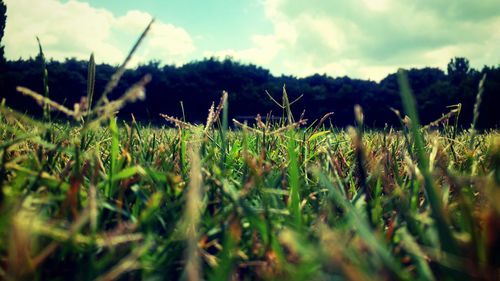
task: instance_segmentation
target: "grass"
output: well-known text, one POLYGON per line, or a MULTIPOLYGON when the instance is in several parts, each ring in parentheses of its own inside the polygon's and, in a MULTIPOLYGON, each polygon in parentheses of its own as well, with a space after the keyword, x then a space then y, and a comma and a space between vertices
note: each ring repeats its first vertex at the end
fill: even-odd
MULTIPOLYGON (((460 105, 428 126, 421 126, 412 94, 404 70, 398 73, 405 116, 395 109, 402 127, 373 131, 363 127, 363 112, 359 106, 352 111, 357 127, 343 130, 324 125, 332 112, 317 122, 308 122, 301 116, 296 122, 284 87, 282 105, 269 95, 283 111, 283 118, 275 123, 257 116, 253 127, 234 120, 232 129, 228 117, 228 93, 224 92, 218 105, 210 107, 206 125, 193 125, 172 116, 162 115, 173 127, 152 127, 116 119, 116 112, 128 103, 144 97, 144 87, 152 77, 145 76, 115 101, 107 98, 118 82, 130 58, 149 29, 149 25, 106 88, 105 92, 93 105, 95 70, 94 57, 90 57, 87 96, 73 110, 50 100, 47 85, 43 96, 20 86, 18 91, 35 99, 45 108, 42 122, 0 105, 0 280, 330 280, 496 280, 500 279, 500 162, 500 134, 496 131, 477 133, 474 122, 470 131, 458 129, 456 121, 461 109, 460 105), (76 120, 71 124, 51 121, 50 110, 57 110, 76 120)), ((481 85, 476 108, 481 101, 481 85)), ((46 81, 48 73, 45 69, 42 77, 46 81)), ((475 109, 474 121, 480 113, 475 109)))
POLYGON ((258 121, 254 127, 244 126, 237 130, 227 128, 227 112, 212 110, 208 125, 198 127, 170 117, 177 129, 150 127, 109 117, 103 126, 88 127, 45 122, 44 126, 5 107, 1 111, 1 192, 0 236, 1 278, 7 280, 51 280, 172 279, 185 278, 190 280, 265 279, 289 279, 300 280, 347 279, 352 280, 383 279, 419 280, 498 279, 498 208, 500 137, 496 131, 474 135, 476 145, 470 149, 470 133, 463 131, 450 140, 447 125, 440 131, 421 130, 410 101, 411 95, 403 83, 403 100, 411 118, 410 131, 389 129, 381 133, 362 129, 362 119, 357 130, 343 131, 327 127, 299 129, 295 126, 258 121))

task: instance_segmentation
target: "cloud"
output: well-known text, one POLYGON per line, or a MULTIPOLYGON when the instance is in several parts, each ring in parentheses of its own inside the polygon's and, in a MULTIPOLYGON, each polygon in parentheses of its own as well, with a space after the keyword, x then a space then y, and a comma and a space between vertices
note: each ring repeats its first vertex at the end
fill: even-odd
POLYGON ((281 45, 275 37, 271 35, 254 35, 251 39, 253 46, 242 50, 227 49, 219 51, 205 51, 203 54, 204 57, 214 57, 222 59, 228 57, 246 62, 249 62, 260 65, 269 65, 282 47, 281 45))
POLYGON ((286 48, 287 45, 295 43, 297 36, 294 28, 285 22, 279 22, 273 25, 273 33, 267 34, 252 34, 250 40, 253 45, 246 48, 237 50, 233 49, 225 49, 217 51, 206 51, 202 53, 206 57, 212 57, 212 56, 220 58, 230 57, 245 62, 249 62, 266 67, 272 67, 272 64, 281 51, 286 48))
MULTIPOLYGON (((130 11, 122 16, 116 16, 107 10, 95 8, 86 3, 73 0, 63 3, 56 0, 6 0, 7 8, 7 22, 4 41, 6 56, 11 59, 34 57, 37 53, 36 36, 40 37, 46 56, 52 58, 60 60, 69 57, 74 57, 80 59, 87 59, 91 52, 95 52, 96 60, 117 65, 123 60, 130 49, 151 18, 150 14, 138 11, 130 11)), ((154 59, 163 61, 165 63, 182 63, 194 52, 195 48, 192 38, 187 31, 174 25, 157 21, 154 25, 144 44, 140 48, 134 61, 136 63, 154 59)))
MULTIPOLYGON (((399 67, 413 67, 434 66, 444 68, 449 60, 455 56, 465 56, 469 58, 473 66, 480 67, 485 64, 500 64, 500 56, 497 50, 500 45, 500 14, 497 0, 484 0, 479 3, 462 0, 445 0, 441 1, 423 0, 418 1, 404 0, 363 0, 341 1, 305 0, 290 1, 282 0, 262 0, 263 8, 268 19, 274 27, 274 33, 266 35, 267 41, 273 43, 274 48, 269 50, 262 48, 257 44, 247 50, 259 50, 267 63, 275 72, 303 76, 315 73, 325 73, 336 76, 346 75, 378 80, 399 67)), ((244 51, 233 53, 244 59, 248 57, 244 51)))

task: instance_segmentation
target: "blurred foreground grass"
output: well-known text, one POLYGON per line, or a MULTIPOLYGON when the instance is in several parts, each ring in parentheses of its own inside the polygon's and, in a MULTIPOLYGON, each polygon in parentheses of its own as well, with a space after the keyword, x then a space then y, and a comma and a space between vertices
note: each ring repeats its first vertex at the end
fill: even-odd
POLYGON ((341 131, 316 123, 307 126, 305 120, 271 123, 257 118, 254 127, 235 122, 238 129, 228 129, 224 95, 218 108, 211 108, 206 125, 191 125, 169 116, 164 117, 176 125, 175 129, 150 127, 109 117, 103 126, 72 125, 36 121, 2 106, 0 121, 0 280, 169 280, 183 278, 190 280, 266 279, 309 280, 441 280, 498 279, 500 258, 500 136, 496 131, 480 134, 459 131, 445 120, 439 130, 422 129, 409 118, 402 120, 403 129, 372 132, 364 130, 361 108, 356 110, 357 128, 341 131))

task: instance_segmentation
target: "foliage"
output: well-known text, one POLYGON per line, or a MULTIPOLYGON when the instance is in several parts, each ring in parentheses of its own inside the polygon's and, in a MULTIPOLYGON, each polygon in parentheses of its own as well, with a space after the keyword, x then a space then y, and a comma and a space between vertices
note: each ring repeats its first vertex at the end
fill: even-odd
POLYGON ((457 57, 455 58, 454 58, 448 63, 447 68, 447 72, 450 77, 451 77, 452 81, 456 83, 461 81, 462 80, 467 77, 467 76, 471 70, 469 65, 469 61, 465 58, 457 57))
MULTIPOLYGON (((221 61, 212 58, 180 66, 162 66, 157 62, 148 63, 126 71, 114 92, 123 92, 145 74, 152 74, 152 80, 147 89, 148 95, 145 101, 131 105, 121 111, 118 116, 128 121, 133 113, 136 120, 147 123, 161 124, 160 113, 178 116, 184 115, 179 102, 183 101, 185 118, 190 122, 199 123, 203 121, 206 110, 224 89, 228 91, 231 108, 229 119, 235 118, 252 122, 248 117, 258 114, 265 115, 272 111, 272 116, 282 117, 282 109, 274 104, 269 98, 266 91, 273 97, 279 97, 285 84, 291 102, 303 94, 292 108, 293 114, 298 115, 305 109, 307 118, 312 120, 321 118, 327 112, 334 112, 331 121, 337 128, 355 124, 351 109, 358 103, 364 108, 366 115, 365 125, 374 128, 382 128, 386 125, 397 126, 399 121, 389 108, 403 109, 400 101, 396 74, 390 74, 379 83, 345 77, 334 78, 318 74, 303 78, 288 76, 272 76, 268 70, 252 65, 246 65, 227 59, 221 61)), ((483 103, 480 109, 482 113, 478 122, 478 129, 495 128, 499 126, 500 116, 494 105, 500 103, 498 92, 500 91, 500 67, 486 67, 480 71, 462 68, 469 62, 463 58, 455 58, 450 64, 451 69, 446 75, 442 70, 434 68, 412 69, 407 73, 418 103, 418 111, 424 125, 449 112, 448 106, 461 103, 463 110, 458 125, 466 129, 472 121, 472 114, 478 82, 487 73, 483 103)), ((31 100, 19 96, 15 89, 18 86, 24 86, 41 93, 44 92, 38 69, 42 68, 40 60, 8 61, 6 71, 0 74, 0 81, 4 81, 0 96, 6 99, 6 104, 23 112, 28 112, 36 116, 42 116, 42 110, 31 100)), ((87 62, 70 59, 63 62, 53 61, 46 61, 51 100, 71 106, 87 93, 87 62)), ((95 90, 94 103, 100 99, 106 85, 117 68, 104 64, 98 64, 95 70, 95 90)), ((56 114, 54 118, 62 118, 56 114)))

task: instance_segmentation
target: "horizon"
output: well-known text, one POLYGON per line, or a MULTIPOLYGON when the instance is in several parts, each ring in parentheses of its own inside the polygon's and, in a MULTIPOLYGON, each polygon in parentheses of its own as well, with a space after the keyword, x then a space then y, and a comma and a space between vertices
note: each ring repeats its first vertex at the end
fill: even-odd
MULTIPOLYGON (((312 73, 305 76, 298 76, 291 74, 283 73, 278 74, 274 73, 269 69, 264 66, 259 65, 249 62, 239 61, 232 57, 221 58, 219 57, 205 57, 200 59, 196 59, 180 64, 168 64, 162 63, 156 60, 151 60, 143 62, 139 62, 135 65, 126 65, 126 71, 135 71, 140 67, 158 63, 158 68, 169 67, 181 68, 190 64, 196 64, 211 60, 215 60, 219 63, 224 63, 225 60, 229 60, 232 63, 240 65, 244 67, 253 67, 260 68, 266 71, 269 71, 270 75, 276 78, 285 77, 290 77, 296 79, 306 79, 317 75, 321 76, 325 76, 330 79, 340 79, 346 77, 353 80, 359 80, 371 82, 380 83, 386 78, 392 75, 397 75, 398 70, 402 69, 408 72, 413 70, 436 69, 440 70, 446 75, 448 75, 447 71, 447 67, 431 66, 426 66, 406 68, 400 68, 388 73, 383 77, 378 80, 350 76, 349 74, 334 76, 327 73, 312 73)), ((63 64, 68 60, 74 60, 85 63, 89 62, 90 54, 88 58, 81 58, 69 57, 62 59, 47 58, 46 53, 45 55, 46 63, 56 62, 63 64)), ((488 65, 484 65, 478 68, 471 66, 468 58, 460 57, 450 58, 449 62, 455 59, 465 59, 469 65, 469 70, 474 70, 480 72, 482 71, 484 67, 494 68, 500 66, 488 65)), ((117 68, 121 65, 122 62, 118 63, 99 62, 95 65, 106 65, 117 68)), ((28 58, 22 58, 21 61, 31 60, 35 60, 38 54, 35 55, 28 58)), ((17 60, 9 60, 14 62, 17 60)))
POLYGON ((95 0, 6 0, 7 10, 7 20, 4 41, 6 57, 10 60, 23 59, 36 56, 38 49, 35 36, 40 38, 46 57, 61 61, 66 58, 87 59, 93 52, 98 63, 118 64, 123 60, 134 42, 152 17, 157 18, 153 28, 132 62, 132 67, 152 61, 160 61, 162 65, 182 65, 214 57, 222 60, 227 57, 242 64, 252 64, 269 70, 274 76, 287 75, 301 78, 317 74, 335 77, 348 76, 352 78, 379 81, 399 68, 412 68, 435 67, 445 71, 447 63, 454 57, 467 57, 473 69, 500 64, 500 54, 495 50, 500 43, 500 22, 500 11, 493 0, 487 0, 480 3, 447 0, 437 3, 425 0, 415 4, 408 1, 382 0, 372 1, 358 0, 347 3, 314 1, 314 3, 303 1, 295 2, 279 0, 241 1, 226 3, 221 0, 193 4, 180 1, 170 1, 166 3, 156 0, 139 3, 114 0, 104 2, 95 0))

